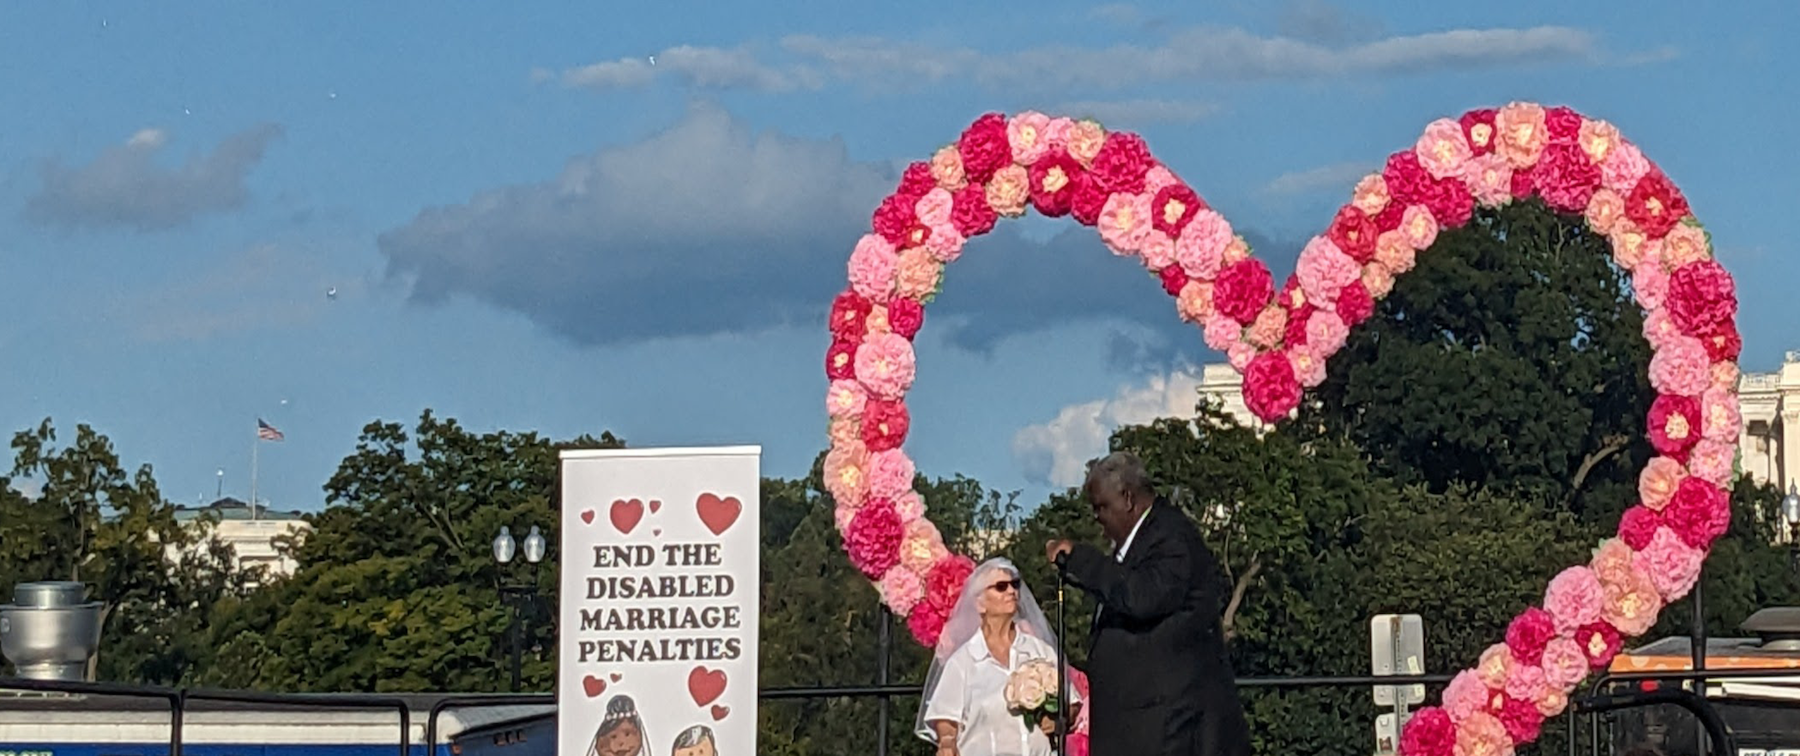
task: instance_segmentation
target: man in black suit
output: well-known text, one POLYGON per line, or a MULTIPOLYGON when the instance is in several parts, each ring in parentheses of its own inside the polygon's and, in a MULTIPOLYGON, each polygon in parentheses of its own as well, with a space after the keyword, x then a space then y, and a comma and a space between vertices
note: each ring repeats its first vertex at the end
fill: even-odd
POLYGON ((1223 579, 1216 560, 1191 520, 1180 510, 1156 497, 1142 462, 1129 453, 1118 452, 1090 463, 1084 490, 1096 517, 1115 550, 1110 556, 1089 545, 1060 540, 1047 543, 1047 555, 1073 583, 1095 597, 1100 605, 1090 636, 1089 663, 1090 748, 1103 756, 1247 756, 1251 753, 1248 728, 1225 646, 1221 622, 1223 579))

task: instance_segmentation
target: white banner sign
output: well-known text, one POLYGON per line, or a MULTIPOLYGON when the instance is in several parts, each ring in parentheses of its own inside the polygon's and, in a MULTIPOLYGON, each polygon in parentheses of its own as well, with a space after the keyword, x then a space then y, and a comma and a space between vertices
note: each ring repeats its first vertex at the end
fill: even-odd
POLYGON ((558 711, 558 753, 564 756, 752 756, 756 753, 759 589, 759 521, 760 447, 564 451, 561 456, 562 505, 558 711))

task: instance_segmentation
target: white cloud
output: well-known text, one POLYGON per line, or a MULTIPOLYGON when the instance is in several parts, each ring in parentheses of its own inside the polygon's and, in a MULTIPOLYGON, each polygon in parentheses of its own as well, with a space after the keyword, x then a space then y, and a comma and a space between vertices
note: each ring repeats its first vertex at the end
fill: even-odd
POLYGON ((1028 477, 1035 482, 1059 486, 1078 486, 1084 477, 1086 462, 1105 453, 1110 435, 1120 426, 1145 423, 1161 417, 1193 417, 1202 376, 1198 370, 1179 370, 1167 376, 1153 376, 1141 385, 1122 387, 1113 397, 1063 407, 1051 421, 1023 428, 1014 435, 1013 452, 1028 477))
POLYGON ((1272 195, 1289 195, 1328 190, 1348 192, 1364 176, 1379 170, 1379 166, 1361 162, 1347 162, 1322 166, 1302 171, 1285 173, 1273 179, 1262 188, 1262 193, 1272 195))
POLYGON ((192 156, 179 167, 165 167, 156 161, 168 136, 157 128, 139 131, 124 144, 106 149, 88 165, 70 167, 53 158, 41 168, 41 188, 27 203, 25 217, 34 224, 71 229, 85 227, 131 227, 143 232, 177 227, 205 214, 224 212, 241 206, 248 199, 247 175, 260 162, 268 145, 283 134, 280 125, 264 124, 225 138, 210 154, 192 156))
MULTIPOLYGON (((684 45, 665 49, 653 55, 618 59, 565 70, 560 77, 564 85, 603 91, 640 88, 655 82, 659 76, 671 76, 694 88, 719 90, 738 89, 767 92, 784 92, 802 88, 817 88, 821 83, 817 76, 800 67, 779 69, 761 64, 750 50, 684 45)), ((544 72, 534 72, 534 79, 542 79, 544 72)))

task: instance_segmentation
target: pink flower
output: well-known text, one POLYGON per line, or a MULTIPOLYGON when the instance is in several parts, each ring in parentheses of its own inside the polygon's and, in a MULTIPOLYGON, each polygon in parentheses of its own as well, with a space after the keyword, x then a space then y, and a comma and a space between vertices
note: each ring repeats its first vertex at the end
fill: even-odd
POLYGON ((1244 398, 1249 409, 1264 421, 1273 422, 1298 406, 1301 393, 1301 388, 1292 365, 1283 354, 1276 352, 1267 352, 1252 358, 1244 369, 1244 398))
POLYGON ((947 620, 948 609, 936 606, 929 601, 920 601, 914 606, 914 610, 907 616, 907 626, 917 642, 927 648, 935 648, 940 640, 943 627, 947 620))
MULTIPOLYGON (((929 520, 920 517, 907 522, 900 550, 900 561, 905 568, 922 575, 928 574, 932 566, 948 555, 939 531, 929 520)), ((910 499, 902 497, 901 502, 906 502, 907 506, 917 503, 921 511, 923 507, 915 493, 909 491, 910 499)))
POLYGON ((1448 713, 1441 708, 1428 707, 1417 710, 1404 726, 1399 747, 1400 756, 1453 756, 1456 736, 1456 727, 1448 713))
POLYGON ((877 452, 899 448, 903 443, 909 429, 910 415, 904 403, 897 399, 868 399, 863 413, 860 438, 870 451, 877 452))
POLYGON ((1496 140, 1495 149, 1516 169, 1529 168, 1535 164, 1548 141, 1549 136, 1543 107, 1533 103, 1513 103, 1499 109, 1495 116, 1496 140))
POLYGON ((1378 262, 1371 262, 1364 266, 1361 281, 1362 285, 1372 298, 1383 298, 1390 293, 1395 282, 1394 274, 1385 266, 1378 262))
POLYGON ((1686 477, 1686 472, 1680 463, 1668 457, 1659 456, 1652 459, 1641 472, 1638 490, 1643 505, 1651 509, 1660 511, 1670 500, 1682 479, 1686 477))
POLYGON ((1147 188, 1146 194, 1153 197, 1152 206, 1152 223, 1155 228, 1172 236, 1179 234, 1198 212, 1207 208, 1204 202, 1191 188, 1181 184, 1175 184, 1158 188, 1147 188))
POLYGON ((1649 162, 1635 145, 1622 138, 1601 162, 1602 178, 1605 187, 1622 197, 1629 195, 1650 168, 1649 162))
POLYGON ((1167 168, 1159 164, 1154 166, 1145 174, 1145 192, 1154 195, 1160 196, 1163 189, 1178 186, 1182 182, 1167 168))
POLYGON ((889 399, 901 396, 909 389, 915 377, 916 363, 911 342, 899 335, 890 333, 870 336, 857 348, 855 362, 857 379, 873 395, 889 399))
POLYGON ((1687 264, 1711 259, 1710 245, 1705 232, 1701 227, 1692 223, 1680 223, 1670 230, 1663 240, 1664 259, 1669 268, 1678 269, 1687 264))
POLYGON ((1712 387, 1735 391, 1739 385, 1740 375, 1738 366, 1732 362, 1715 362, 1712 367, 1712 387))
POLYGON ((872 497, 896 498, 911 490, 915 473, 914 464, 902 451, 895 449, 872 454, 868 463, 869 492, 872 497))
POLYGON ((1559 637, 1550 640, 1545 646, 1541 664, 1546 682, 1553 689, 1565 691, 1569 690, 1586 678, 1589 672, 1587 657, 1577 643, 1567 637, 1559 637))
POLYGON ((1217 310, 1247 326, 1270 301, 1274 292, 1272 276, 1264 264, 1254 259, 1246 259, 1223 267, 1215 282, 1214 299, 1217 310))
POLYGON ((1489 153, 1472 159, 1463 166, 1463 179, 1476 200, 1484 206, 1495 207, 1509 203, 1513 198, 1511 189, 1513 170, 1504 157, 1489 153))
POLYGON ((1028 166, 1034 163, 1043 156, 1050 146, 1047 136, 1050 119, 1047 115, 1033 111, 1029 111, 1015 115, 1007 124, 1007 137, 1012 150, 1012 158, 1015 163, 1028 166))
POLYGON ((1242 341, 1243 325, 1236 320, 1215 310, 1215 314, 1205 320, 1204 331, 1204 340, 1208 347, 1220 352, 1226 352, 1234 345, 1242 341))
POLYGON ((1706 553, 1683 542, 1671 529, 1665 527, 1658 529, 1648 545, 1636 557, 1638 565, 1650 578, 1656 590, 1665 602, 1671 602, 1687 594, 1698 580, 1706 553))
POLYGON ((1415 146, 1415 152, 1422 167, 1433 176, 1440 179, 1458 177, 1464 164, 1473 157, 1473 152, 1459 122, 1445 118, 1441 118, 1429 124, 1415 146))
POLYGON ((929 299, 936 291, 941 281, 943 266, 925 247, 915 247, 904 250, 900 253, 896 267, 895 280, 895 292, 902 297, 921 301, 929 299))
POLYGON ((1308 301, 1327 307, 1334 303, 1343 287, 1360 279, 1360 265, 1324 236, 1315 236, 1308 243, 1299 256, 1296 267, 1296 274, 1308 301))
POLYGON ((966 243, 965 239, 952 223, 930 227, 930 234, 923 247, 934 259, 945 263, 952 262, 959 258, 966 243))
POLYGON ((868 493, 869 456, 865 446, 858 439, 847 443, 836 444, 828 453, 823 463, 823 481, 827 491, 839 506, 858 507, 862 505, 868 493))
POLYGON ((1153 271, 1159 271, 1175 263, 1177 259, 1177 249, 1175 240, 1161 231, 1153 229, 1147 233, 1141 246, 1140 253, 1146 266, 1153 271))
MULTIPOLYGON (((1213 283, 1189 279, 1180 290, 1177 297, 1177 313, 1186 321, 1207 324, 1215 313, 1213 302, 1213 283)), ((1235 330, 1241 328, 1236 322, 1227 320, 1235 330)))
POLYGON ((1594 191, 1601 184, 1601 172, 1578 146, 1572 143, 1558 143, 1547 146, 1533 172, 1540 195, 1550 207, 1563 212, 1580 213, 1587 207, 1594 191))
POLYGON ((1536 702, 1537 710, 1545 717, 1555 717, 1561 715, 1567 706, 1568 700, 1566 692, 1549 689, 1543 698, 1536 702))
POLYGON ((1272 348, 1280 342, 1286 329, 1287 321, 1287 312, 1280 307, 1268 307, 1261 311, 1246 332, 1246 340, 1253 345, 1265 349, 1272 348))
POLYGON ((1610 538, 1603 541, 1590 561, 1590 565, 1604 589, 1609 586, 1619 585, 1628 582, 1634 551, 1620 538, 1610 538))
POLYGON ((1603 164, 1620 142, 1620 136, 1616 127, 1604 120, 1586 119, 1581 125, 1576 141, 1594 163, 1603 164))
POLYGON ((833 380, 828 390, 826 403, 828 416, 832 418, 860 418, 867 399, 867 394, 857 382, 852 380, 833 380))
POLYGON ((1598 620, 1603 593, 1599 579, 1592 569, 1586 566, 1574 566, 1564 570, 1551 580, 1547 588, 1544 601, 1544 608, 1551 616, 1559 633, 1566 634, 1598 620))
POLYGON ((844 534, 844 544, 853 565, 871 580, 880 579, 899 563, 899 546, 903 534, 902 526, 890 499, 878 497, 872 499, 856 513, 844 534))
POLYGON ((1391 199, 1385 180, 1380 173, 1366 175, 1360 180, 1354 189, 1352 203, 1370 217, 1374 217, 1387 207, 1391 199))
POLYGON ((1653 447, 1662 454, 1683 462, 1701 436, 1702 422, 1699 402, 1691 397, 1665 394, 1657 397, 1653 402, 1649 413, 1648 432, 1653 447))
POLYGON ((1504 690, 1508 696, 1524 701, 1534 701, 1542 697, 1547 687, 1546 677, 1542 669, 1535 664, 1518 663, 1511 666, 1508 674, 1504 690))
POLYGON ((1107 135, 1091 162, 1090 174, 1102 190, 1112 193, 1143 193, 1145 188, 1145 176, 1154 161, 1144 140, 1137 135, 1126 132, 1114 132, 1107 135))
POLYGON ((1621 637, 1617 629, 1603 622, 1594 622, 1576 630, 1575 639, 1589 659, 1590 669, 1602 669, 1614 658, 1621 648, 1621 637))
POLYGON ((923 598, 923 584, 916 572, 901 565, 896 565, 882 575, 879 586, 882 601, 897 615, 904 616, 910 613, 914 606, 923 598))
POLYGON ((964 187, 967 182, 960 154, 954 144, 940 148, 930 162, 932 174, 939 188, 954 192, 964 187))
POLYGON ((1691 475, 1681 481, 1664 512, 1668 526, 1687 544, 1698 549, 1706 549, 1718 537, 1726 532, 1729 526, 1730 512, 1728 497, 1724 491, 1700 477, 1691 475))
POLYGON ((1326 365, 1327 360, 1309 345, 1303 344, 1289 345, 1285 352, 1286 357, 1293 367, 1296 377, 1304 388, 1314 388, 1323 383, 1327 376, 1326 365))
MULTIPOLYGON (((925 510, 925 506, 923 501, 916 491, 907 491, 894 500, 895 509, 901 520, 907 527, 910 534, 913 523, 922 520, 925 510)), ((932 530, 935 534, 935 526, 932 530)))
POLYGON ((1653 167, 1625 197, 1626 216, 1639 226, 1651 239, 1660 239, 1689 215, 1689 207, 1682 193, 1660 170, 1653 167))
POLYGON ((958 143, 958 149, 966 174, 971 182, 984 183, 1003 167, 1011 162, 1012 148, 1008 142, 1007 123, 1004 117, 997 113, 987 113, 978 118, 963 133, 958 143))
POLYGON ((985 195, 988 202, 998 215, 1005 217, 1018 217, 1023 215, 1030 198, 1030 178, 1026 168, 1019 165, 1009 165, 996 172, 985 187, 985 195))
POLYGON ((1071 132, 1075 125, 1075 121, 1067 117, 1057 117, 1050 120, 1045 129, 1044 138, 1051 149, 1061 148, 1066 150, 1069 143, 1071 132))
POLYGON ((1504 726, 1498 718, 1488 713, 1477 713, 1462 723, 1456 734, 1456 742, 1453 752, 1455 756, 1514 756, 1514 746, 1504 726))
POLYGON ((1546 644, 1557 635, 1553 618, 1545 610, 1535 607, 1530 607, 1516 617, 1508 626, 1505 636, 1507 645, 1515 658, 1528 664, 1539 664, 1546 644))
POLYGON ((1711 439, 1703 439, 1693 449, 1688 464, 1694 476, 1720 487, 1726 487, 1732 475, 1736 449, 1733 443, 1711 439))
POLYGON ((1070 128, 1066 137, 1066 148, 1069 154, 1086 167, 1090 167, 1107 139, 1107 132, 1098 122, 1084 119, 1074 123, 1070 128))
POLYGON ((1208 209, 1197 211, 1175 240, 1175 254, 1184 271, 1191 277, 1201 279, 1211 279, 1217 276, 1222 264, 1225 249, 1232 239, 1231 225, 1218 213, 1208 209))
POLYGON ((1626 572, 1626 577, 1618 583, 1604 584, 1606 599, 1602 606, 1602 619, 1627 636, 1638 636, 1649 630, 1662 606, 1662 599, 1651 576, 1637 565, 1634 560, 1626 572))
POLYGON ((1341 349, 1347 339, 1349 328, 1335 312, 1328 310, 1315 311, 1308 319, 1306 324, 1307 344, 1319 355, 1331 355, 1341 349))
POLYGON ((893 245, 879 235, 869 234, 860 238, 848 262, 849 281, 856 293, 870 300, 883 303, 892 295, 895 284, 895 271, 898 261, 898 256, 893 245))
POLYGON ((1686 264, 1675 270, 1668 280, 1667 296, 1672 318, 1685 333, 1697 336, 1706 336, 1717 332, 1734 321, 1737 309, 1735 286, 1729 274, 1715 260, 1703 260, 1686 264))
POLYGON ((1662 308, 1650 311, 1646 314, 1643 329, 1643 336, 1650 344, 1653 350, 1661 350, 1667 347, 1677 339, 1683 337, 1680 331, 1675 325, 1666 308, 1662 308))
MULTIPOLYGON (((1498 717, 1505 728, 1508 736, 1514 743, 1527 743, 1536 739, 1541 733, 1541 727, 1545 716, 1535 703, 1507 696, 1498 717)), ((1547 688, 1546 695, 1550 692, 1547 688)))
POLYGON ((1378 232, 1372 219, 1352 204, 1347 204, 1339 209, 1328 228, 1326 236, 1339 250, 1360 264, 1368 262, 1374 257, 1376 239, 1378 232))
POLYGON ((1451 720, 1458 723, 1466 721, 1473 715, 1486 710, 1494 692, 1471 670, 1465 670, 1455 675, 1442 694, 1442 705, 1451 720))
POLYGON ((1375 260, 1396 275, 1403 274, 1412 270, 1416 262, 1417 251, 1412 246, 1404 233, 1397 229, 1381 233, 1376 240, 1375 260))
POLYGON ((1482 654, 1475 668, 1476 675, 1489 687, 1498 690, 1503 690, 1517 663, 1514 659, 1509 648, 1503 642, 1489 646, 1482 654))
POLYGON ((1619 539, 1633 550, 1641 550, 1647 546, 1657 529, 1662 526, 1662 519, 1658 511, 1641 505, 1628 508, 1622 515, 1618 531, 1619 539))
POLYGON ((1646 310, 1653 310, 1662 307, 1669 288, 1669 278, 1660 265, 1641 264, 1633 269, 1632 287, 1636 301, 1646 310))
POLYGON ((859 440, 861 435, 860 426, 860 421, 847 418, 838 418, 829 421, 827 435, 831 446, 836 446, 848 443, 854 440, 859 440))
POLYGON ((860 508, 840 504, 834 508, 834 525, 840 537, 847 532, 856 515, 860 508))
POLYGON ((1649 374, 1652 386, 1660 393, 1687 396, 1698 396, 1706 390, 1710 382, 1710 360, 1703 344, 1696 338, 1681 335, 1653 355, 1649 368, 1649 374))
POLYGON ((952 211, 952 222, 957 232, 966 239, 985 234, 993 229, 997 221, 998 217, 987 199, 985 187, 979 184, 970 184, 955 193, 952 211))
POLYGON ((1622 200, 1621 199, 1620 217, 1613 222, 1609 237, 1613 252, 1613 259, 1624 270, 1633 271, 1642 264, 1646 248, 1650 243, 1648 237, 1627 218, 1623 217, 1622 200))
POLYGON ((1615 192, 1607 188, 1603 187, 1596 190, 1589 199, 1584 215, 1590 227, 1597 233, 1604 235, 1610 235, 1619 220, 1624 217, 1623 199, 1615 192))
POLYGON ((1425 251, 1435 242, 1439 229, 1439 223, 1430 210, 1420 205, 1413 205, 1406 208, 1399 228, 1416 251, 1425 251))
POLYGON ((1103 207, 1097 224, 1102 238, 1115 254, 1123 256, 1134 254, 1141 248, 1144 238, 1151 229, 1150 198, 1140 194, 1115 193, 1110 196, 1103 207))
POLYGON ((940 187, 929 191, 915 203, 915 210, 919 223, 932 227, 951 224, 954 196, 948 191, 940 187))
POLYGON ((892 332, 909 339, 913 338, 922 327, 924 316, 922 306, 915 300, 904 298, 899 298, 890 301, 888 308, 888 319, 892 332))
POLYGON ((1241 341, 1232 345, 1226 352, 1227 362, 1235 369, 1241 372, 1245 371, 1253 359, 1259 355, 1258 348, 1246 341, 1241 341))

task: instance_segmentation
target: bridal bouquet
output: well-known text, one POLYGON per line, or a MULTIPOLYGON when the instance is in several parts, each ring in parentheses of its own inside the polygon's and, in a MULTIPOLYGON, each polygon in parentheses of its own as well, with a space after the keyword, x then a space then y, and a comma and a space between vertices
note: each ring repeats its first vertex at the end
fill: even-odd
POLYGON ((1054 661, 1045 659, 1034 659, 1024 663, 1011 674, 1003 692, 1008 707, 1025 719, 1029 727, 1035 729, 1045 717, 1054 718, 1060 709, 1061 702, 1058 697, 1059 678, 1054 661))

